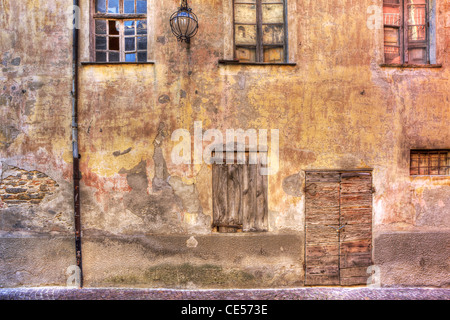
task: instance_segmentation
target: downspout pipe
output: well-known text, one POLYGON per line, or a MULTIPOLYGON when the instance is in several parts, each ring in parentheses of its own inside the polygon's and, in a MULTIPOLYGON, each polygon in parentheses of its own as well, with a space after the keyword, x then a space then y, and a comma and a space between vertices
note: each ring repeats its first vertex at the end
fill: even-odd
POLYGON ((80 157, 78 145, 78 99, 79 93, 78 87, 79 41, 79 27, 78 23, 79 5, 79 0, 73 0, 73 4, 74 22, 73 26, 72 63, 72 140, 73 162, 73 189, 75 236, 76 264, 79 269, 79 283, 80 289, 83 285, 82 259, 81 242, 81 226, 80 203, 80 182, 81 176, 79 168, 79 161, 80 157))

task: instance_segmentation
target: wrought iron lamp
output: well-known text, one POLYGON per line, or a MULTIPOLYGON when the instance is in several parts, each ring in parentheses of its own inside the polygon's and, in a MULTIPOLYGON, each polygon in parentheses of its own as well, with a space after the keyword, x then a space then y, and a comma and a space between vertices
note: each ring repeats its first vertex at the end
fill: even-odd
POLYGON ((189 43, 191 38, 197 34, 198 28, 198 21, 197 17, 188 6, 187 0, 182 0, 181 5, 177 11, 173 13, 170 19, 170 23, 172 31, 179 41, 189 43))

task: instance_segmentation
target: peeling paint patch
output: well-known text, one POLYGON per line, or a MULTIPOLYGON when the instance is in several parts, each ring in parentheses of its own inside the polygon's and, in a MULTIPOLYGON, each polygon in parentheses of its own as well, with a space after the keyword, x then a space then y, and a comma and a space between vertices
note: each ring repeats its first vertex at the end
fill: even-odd
POLYGON ((45 197, 53 194, 59 185, 51 178, 45 174, 36 170, 28 171, 3 163, 2 168, 2 173, 0 183, 0 198, 4 204, 10 206, 26 204, 31 204, 33 205, 40 204, 45 197))
POLYGON ((1 125, 0 128, 0 147, 4 146, 2 147, 8 148, 14 141, 20 133, 20 130, 15 127, 11 125, 1 125))
POLYGON ((303 192, 302 190, 304 183, 304 175, 303 178, 301 174, 295 174, 290 176, 289 176, 283 180, 282 187, 285 193, 292 196, 298 197, 302 196, 303 192))
POLYGON ((21 58, 19 57, 17 58, 15 58, 11 60, 11 64, 15 66, 19 66, 21 62, 21 58))
POLYGON ((121 151, 117 151, 113 152, 113 156, 117 157, 123 155, 127 154, 128 153, 133 149, 131 147, 122 152, 121 151))

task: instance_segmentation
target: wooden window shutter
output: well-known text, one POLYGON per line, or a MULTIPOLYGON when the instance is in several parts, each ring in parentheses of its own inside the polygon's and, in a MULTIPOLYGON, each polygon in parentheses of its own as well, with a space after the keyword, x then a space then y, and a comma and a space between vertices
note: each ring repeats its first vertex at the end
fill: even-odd
POLYGON ((212 191, 213 201, 213 227, 217 228, 217 231, 224 233, 241 231, 248 232, 256 232, 267 231, 268 221, 268 196, 267 192, 268 186, 268 179, 267 175, 261 175, 260 171, 261 167, 260 161, 256 164, 249 164, 247 153, 245 164, 240 164, 236 163, 230 164, 213 164, 212 169, 212 181, 213 187, 212 191))

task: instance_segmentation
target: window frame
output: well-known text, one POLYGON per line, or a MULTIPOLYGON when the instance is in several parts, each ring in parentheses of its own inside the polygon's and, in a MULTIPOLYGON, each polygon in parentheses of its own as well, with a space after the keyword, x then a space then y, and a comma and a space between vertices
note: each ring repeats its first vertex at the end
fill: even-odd
POLYGON ((247 0, 231 0, 232 8, 232 26, 233 56, 233 60, 241 63, 256 64, 288 64, 289 59, 288 50, 289 52, 288 41, 288 23, 287 0, 274 0, 274 2, 269 2, 263 3, 262 0, 255 0, 256 10, 256 45, 236 45, 236 24, 246 24, 244 23, 236 23, 236 15, 235 4, 252 4, 249 2, 244 2, 247 0), (274 44, 264 45, 263 38, 263 31, 262 29, 264 25, 283 25, 284 32, 283 45, 278 45, 274 44), (280 1, 283 5, 283 23, 263 23, 262 18, 262 4, 280 4, 280 1), (264 61, 264 47, 283 48, 283 62, 264 61), (255 61, 239 61, 237 58, 237 47, 255 47, 255 61))
POLYGON ((385 65, 406 65, 429 66, 431 65, 431 60, 435 60, 431 56, 431 45, 432 47, 430 31, 431 32, 431 23, 430 11, 432 4, 429 0, 425 0, 425 24, 423 25, 426 29, 425 34, 425 40, 409 40, 409 23, 408 6, 413 5, 408 3, 408 0, 398 0, 398 4, 393 2, 396 0, 383 0, 383 32, 384 36, 386 27, 391 28, 398 28, 399 46, 390 45, 386 45, 385 38, 383 38, 383 57, 385 65), (384 24, 386 23, 384 10, 385 6, 395 7, 399 7, 400 21, 399 25, 384 24), (424 48, 426 57, 425 58, 426 61, 421 63, 411 62, 409 55, 409 49, 413 49, 415 48, 424 48), (386 47, 398 47, 399 49, 400 62, 386 61, 386 47))
MULTIPOLYGON (((119 13, 97 13, 96 8, 97 0, 92 0, 90 3, 90 47, 89 51, 90 59, 93 63, 117 64, 126 63, 134 63, 136 64, 149 62, 149 37, 148 4, 148 0, 147 1, 147 13, 123 13, 125 0, 119 0, 119 13), (139 50, 137 40, 135 41, 135 50, 127 52, 133 52, 136 54, 135 61, 131 62, 125 60, 125 36, 124 27, 125 21, 137 21, 140 20, 145 20, 147 24, 147 32, 141 36, 146 38, 147 48, 144 50, 139 50), (108 25, 108 21, 114 21, 119 22, 120 27, 118 38, 119 36, 119 61, 109 61, 108 52, 112 50, 107 49, 110 36, 108 32, 109 27, 108 25), (96 56, 96 20, 105 20, 107 25, 107 32, 105 36, 107 39, 107 46, 105 50, 98 50, 106 53, 107 56, 106 61, 97 61, 96 56), (138 61, 138 51, 147 53, 145 61, 138 61)), ((106 0, 106 11, 108 11, 108 0, 106 0)), ((134 36, 137 39, 138 35, 136 30, 134 36)), ((137 0, 135 0, 135 12, 137 4, 137 0)), ((135 25, 135 31, 137 26, 135 25)))
POLYGON ((410 152, 410 164, 409 166, 410 176, 439 176, 446 177, 450 176, 450 149, 411 149, 410 152), (436 153, 438 156, 438 165, 433 167, 430 163, 431 155, 436 153), (426 155, 427 159, 427 167, 420 167, 420 155, 426 155), (417 167, 413 167, 413 155, 418 154, 417 161, 417 167), (445 158, 444 165, 441 164, 441 154, 446 154, 445 158), (436 174, 432 174, 431 172, 433 168, 439 172, 436 174), (421 169, 427 169, 426 174, 421 174, 421 169), (442 170, 448 172, 443 174, 440 173, 442 170), (417 173, 413 173, 413 169, 417 171, 417 173))

